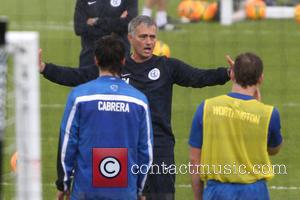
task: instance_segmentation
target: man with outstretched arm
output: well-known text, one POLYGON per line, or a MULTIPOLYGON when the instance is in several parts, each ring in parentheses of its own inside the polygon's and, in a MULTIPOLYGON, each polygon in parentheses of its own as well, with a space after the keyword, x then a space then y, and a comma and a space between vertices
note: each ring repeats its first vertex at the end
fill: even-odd
MULTIPOLYGON (((178 59, 152 55, 155 44, 158 30, 156 24, 150 17, 144 16, 138 16, 129 22, 128 33, 128 38, 132 47, 133 51, 132 55, 126 57, 125 65, 122 69, 121 76, 125 81, 145 94, 149 101, 150 106, 154 138, 154 152, 153 163, 160 166, 164 164, 168 166, 174 164, 174 150, 175 140, 171 126, 171 113, 173 85, 176 84, 181 86, 199 88, 207 86, 221 85, 226 83, 229 79, 228 68, 222 67, 215 69, 202 69, 193 67, 178 59)), ((43 76, 49 80, 56 83, 68 86, 75 86, 96 78, 97 76, 97 69, 95 65, 87 66, 83 68, 77 68, 63 67, 48 63, 44 64, 41 59, 40 64, 40 71, 43 76)), ((165 200, 174 199, 175 187, 175 175, 168 173, 163 175, 157 174, 149 174, 144 191, 147 199, 152 199, 165 200)))

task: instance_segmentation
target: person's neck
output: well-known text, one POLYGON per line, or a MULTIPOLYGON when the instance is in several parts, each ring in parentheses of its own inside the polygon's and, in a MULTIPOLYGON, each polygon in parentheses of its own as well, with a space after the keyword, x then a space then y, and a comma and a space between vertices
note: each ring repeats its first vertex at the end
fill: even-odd
POLYGON ((138 57, 136 53, 134 53, 131 55, 131 59, 135 61, 137 63, 142 63, 152 58, 152 56, 146 57, 148 58, 143 58, 139 56, 138 57))
POLYGON ((106 76, 110 76, 119 77, 117 75, 105 70, 100 70, 99 75, 101 77, 106 76))
POLYGON ((234 83, 232 87, 232 92, 246 95, 250 96, 254 96, 256 91, 257 91, 257 85, 251 86, 247 86, 249 87, 244 88, 239 85, 235 83, 234 83))

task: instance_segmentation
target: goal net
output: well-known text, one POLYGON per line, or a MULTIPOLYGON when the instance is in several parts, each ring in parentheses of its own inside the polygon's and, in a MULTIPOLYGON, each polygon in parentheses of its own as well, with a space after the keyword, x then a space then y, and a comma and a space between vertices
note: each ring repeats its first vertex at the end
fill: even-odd
MULTIPOLYGON (((247 0, 221 0, 220 3, 220 23, 223 25, 230 25, 236 22, 246 19, 245 6, 247 0)), ((266 11, 266 18, 273 19, 282 19, 293 18, 294 16, 294 6, 299 3, 300 3, 300 0, 265 0, 266 6, 267 4, 266 11)))
POLYGON ((5 159, 0 165, 4 167, 1 171, 1 199, 12 199, 37 200, 41 199, 41 175, 40 142, 40 111, 39 88, 38 59, 38 43, 39 37, 37 32, 7 32, 5 35, 5 43, 2 44, 0 50, 0 133, 2 155, 5 159), (16 171, 12 172, 9 168, 10 157, 15 150, 18 154, 17 159, 16 171), (7 57, 11 57, 13 65, 11 66, 7 64, 7 57), (15 194, 4 194, 10 192, 15 190, 15 194), (14 189, 10 189, 12 185, 14 189), (14 142, 11 141, 13 138, 14 142))

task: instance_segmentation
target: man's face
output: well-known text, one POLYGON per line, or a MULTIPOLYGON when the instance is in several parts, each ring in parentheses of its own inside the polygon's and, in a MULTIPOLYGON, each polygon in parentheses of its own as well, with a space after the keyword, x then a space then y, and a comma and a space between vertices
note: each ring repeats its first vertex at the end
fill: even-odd
POLYGON ((152 53, 156 42, 156 38, 157 30, 156 26, 148 26, 144 24, 140 24, 140 25, 136 27, 136 30, 134 35, 129 34, 129 36, 128 37, 134 52, 133 51, 133 56, 134 58, 137 62, 146 60, 152 57, 152 53))

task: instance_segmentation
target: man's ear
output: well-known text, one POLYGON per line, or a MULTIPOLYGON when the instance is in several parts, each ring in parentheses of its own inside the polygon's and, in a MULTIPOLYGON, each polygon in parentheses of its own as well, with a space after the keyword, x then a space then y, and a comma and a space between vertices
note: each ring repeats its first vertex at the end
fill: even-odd
POLYGON ((130 43, 130 41, 131 41, 133 36, 129 33, 128 33, 127 37, 130 43))
POLYGON ((258 84, 262 84, 262 83, 264 79, 264 74, 263 74, 259 77, 258 82, 258 84))
POLYGON ((94 64, 95 62, 96 66, 100 66, 100 64, 97 58, 96 57, 95 55, 94 58, 94 64))
POLYGON ((122 65, 125 65, 125 61, 126 61, 125 57, 124 57, 121 62, 122 65))
POLYGON ((230 72, 230 78, 232 82, 233 80, 234 82, 235 78, 233 67, 231 67, 230 72))

